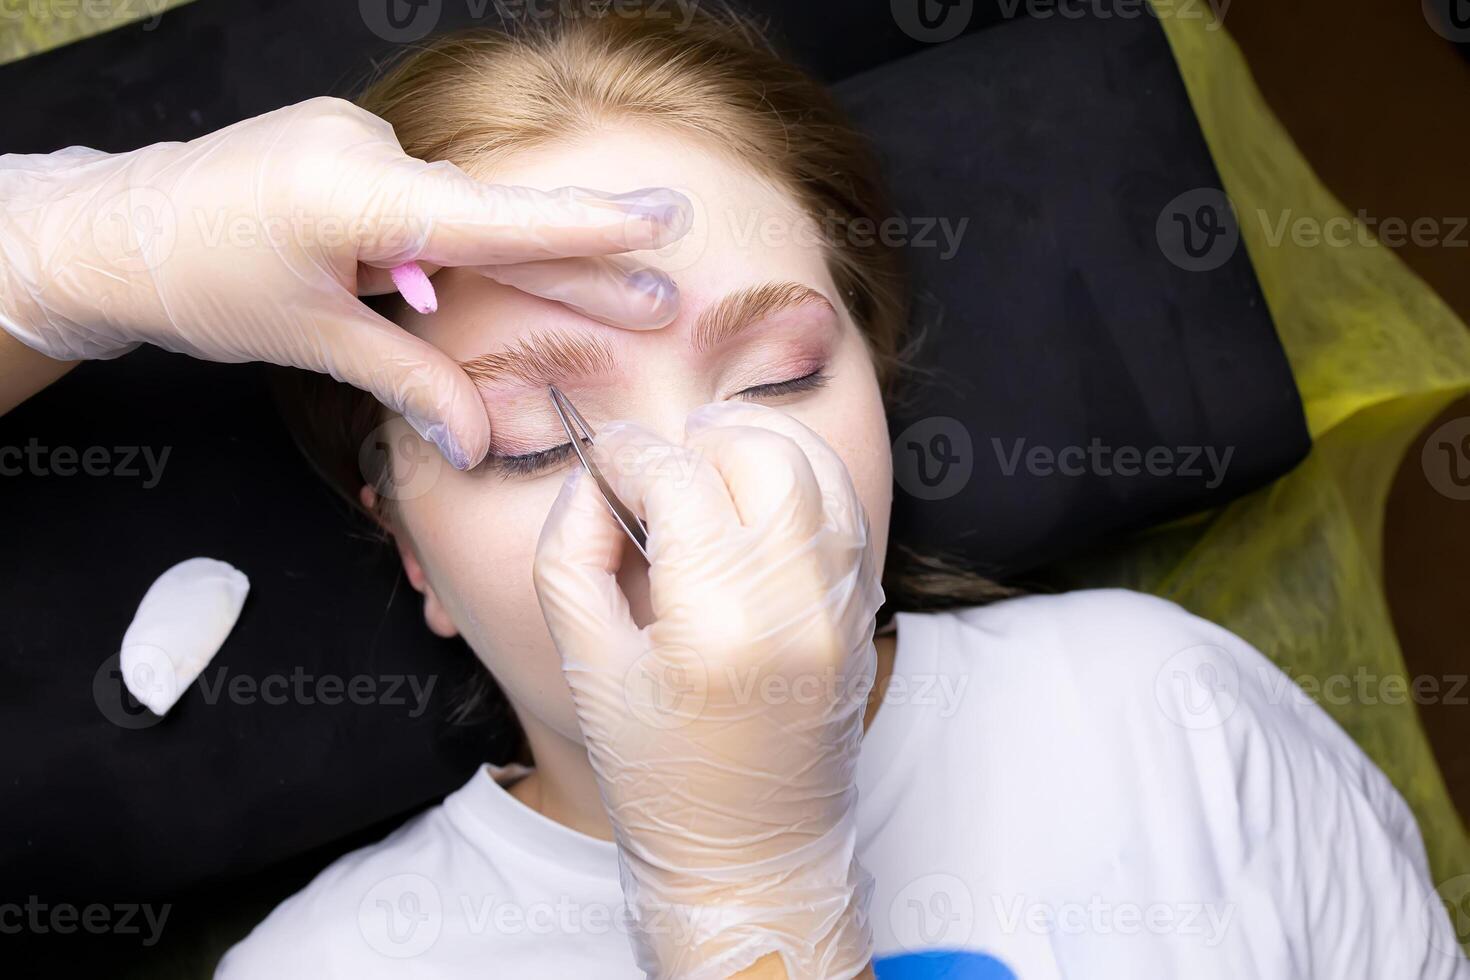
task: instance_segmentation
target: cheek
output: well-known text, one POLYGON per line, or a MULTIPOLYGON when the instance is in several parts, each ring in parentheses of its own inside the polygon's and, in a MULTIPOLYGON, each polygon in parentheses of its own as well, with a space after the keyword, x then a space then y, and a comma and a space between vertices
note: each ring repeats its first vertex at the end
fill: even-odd
POLYGON ((490 488, 490 480, 453 474, 431 492, 403 504, 400 509, 432 588, 468 641, 485 657, 483 640, 491 633, 497 642, 518 640, 526 630, 536 605, 530 570, 537 534, 556 487, 549 488, 545 508, 538 508, 539 501, 522 488, 490 488))
POLYGON ((892 461, 886 415, 876 377, 865 349, 860 347, 851 357, 845 355, 833 381, 814 404, 810 415, 793 412, 832 446, 844 462, 867 513, 880 573, 887 548, 887 538, 892 502, 892 461))
POLYGON ((532 566, 539 533, 565 474, 562 470, 533 481, 506 482, 491 474, 460 474, 449 471, 426 493, 400 504, 399 510, 435 594, 466 641, 520 710, 575 738, 578 728, 558 657, 545 626, 533 585, 532 566))
POLYGON ((892 503, 892 465, 885 414, 875 389, 873 400, 851 415, 842 432, 829 439, 847 466, 857 492, 867 514, 880 576, 886 555, 888 530, 892 503))

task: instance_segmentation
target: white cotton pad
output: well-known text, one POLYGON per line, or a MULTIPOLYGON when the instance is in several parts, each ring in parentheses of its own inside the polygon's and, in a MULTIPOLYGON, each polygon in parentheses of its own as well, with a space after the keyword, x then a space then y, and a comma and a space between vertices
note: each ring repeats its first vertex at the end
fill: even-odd
POLYGON ((207 558, 192 558, 167 569, 149 588, 124 636, 119 664, 128 692, 159 717, 165 714, 214 656, 236 623, 249 589, 248 577, 227 563, 207 558))

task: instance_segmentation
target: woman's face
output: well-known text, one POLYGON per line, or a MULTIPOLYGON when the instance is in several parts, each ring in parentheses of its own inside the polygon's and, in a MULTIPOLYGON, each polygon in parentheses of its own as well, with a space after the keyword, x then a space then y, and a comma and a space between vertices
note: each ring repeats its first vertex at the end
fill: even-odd
MULTIPOLYGON (((613 192, 662 185, 682 190, 695 202, 695 225, 683 243, 633 257, 670 273, 681 291, 678 319, 657 331, 633 332, 611 327, 461 269, 442 271, 434 280, 441 305, 433 316, 404 315, 403 325, 468 366, 480 385, 492 422, 492 456, 474 471, 462 474, 443 464, 400 481, 391 505, 393 527, 411 582, 425 594, 425 616, 436 633, 462 635, 495 676, 527 726, 538 721, 567 738, 580 741, 576 716, 532 586, 532 563, 539 532, 574 456, 564 448, 542 458, 534 454, 567 446, 544 386, 556 383, 595 430, 612 419, 632 420, 673 442, 681 441, 686 414, 711 400, 748 399, 786 411, 825 439, 843 457, 867 510, 880 559, 887 533, 891 496, 889 440, 873 364, 826 268, 820 236, 786 195, 737 166, 675 138, 646 131, 611 131, 567 145, 518 156, 477 178, 544 189, 576 184, 613 192)), ((620 580, 640 624, 648 621, 645 566, 629 544, 620 580)), ((416 436, 395 418, 389 444, 416 436)))

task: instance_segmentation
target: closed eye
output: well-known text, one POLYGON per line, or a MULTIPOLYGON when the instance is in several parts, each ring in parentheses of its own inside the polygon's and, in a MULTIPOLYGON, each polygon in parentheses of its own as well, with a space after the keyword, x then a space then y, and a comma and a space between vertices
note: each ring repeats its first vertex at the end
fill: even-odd
POLYGON ((492 452, 485 458, 503 477, 530 476, 562 463, 574 455, 572 444, 568 442, 548 449, 517 455, 505 455, 492 452))
MULTIPOLYGON (((532 476, 559 466, 575 455, 572 444, 568 442, 544 450, 514 455, 507 455, 491 452, 484 461, 505 478, 532 476)), ((830 376, 819 369, 806 375, 788 380, 749 387, 736 393, 733 397, 747 400, 773 398, 818 388, 830 381, 830 376)))
POLYGON ((770 398, 818 388, 826 384, 831 379, 820 368, 804 376, 784 381, 754 386, 738 392, 735 397, 744 399, 761 398, 770 398))

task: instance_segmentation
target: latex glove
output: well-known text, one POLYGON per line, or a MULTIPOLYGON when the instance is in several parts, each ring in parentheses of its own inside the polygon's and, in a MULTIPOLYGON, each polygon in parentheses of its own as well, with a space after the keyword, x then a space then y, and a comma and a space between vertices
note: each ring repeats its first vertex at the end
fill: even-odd
POLYGON ((544 525, 535 560, 535 582, 543 613, 557 647, 619 849, 621 879, 639 965, 651 978, 726 978, 770 952, 780 952, 791 978, 857 976, 870 960, 872 936, 866 912, 872 881, 855 859, 855 776, 866 699, 877 667, 872 635, 882 596, 865 514, 843 463, 819 437, 782 411, 733 401, 703 407, 689 416, 683 445, 672 445, 627 422, 605 425, 596 437, 595 458, 615 492, 647 522, 652 623, 638 629, 614 577, 626 543, 590 477, 571 473, 544 525))
POLYGON ((480 183, 447 162, 429 164, 405 155, 387 122, 341 99, 318 98, 249 119, 187 143, 162 143, 118 155, 77 147, 46 155, 0 155, 0 326, 33 349, 60 360, 113 358, 144 342, 209 360, 231 362, 261 360, 324 372, 372 392, 463 469, 480 461, 489 446, 489 419, 472 382, 451 358, 366 308, 356 295, 391 290, 388 270, 409 261, 475 267, 501 281, 570 304, 606 322, 642 328, 665 324, 677 313, 677 292, 666 275, 600 255, 661 246, 685 233, 690 219, 690 202, 677 192, 657 188, 615 196, 572 187, 550 192, 480 183))

